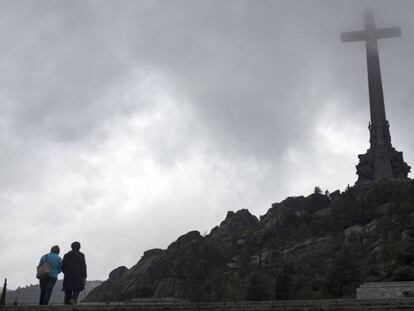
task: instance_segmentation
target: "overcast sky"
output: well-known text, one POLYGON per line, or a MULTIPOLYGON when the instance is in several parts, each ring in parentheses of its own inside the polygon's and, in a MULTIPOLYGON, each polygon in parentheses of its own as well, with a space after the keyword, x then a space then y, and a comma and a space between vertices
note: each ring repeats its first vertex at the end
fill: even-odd
POLYGON ((405 161, 414 166, 414 122, 414 77, 414 1, 253 0, 95 1, 2 1, 0 7, 0 278, 8 277, 10 289, 36 282, 35 269, 40 257, 57 243, 65 254, 74 240, 80 241, 87 260, 89 279, 106 279, 109 272, 120 265, 133 266, 145 250, 156 247, 165 248, 179 236, 191 230, 206 233, 224 219, 227 211, 247 208, 257 216, 263 215, 273 203, 293 195, 308 195, 316 185, 329 190, 343 189, 356 181, 357 156, 368 148, 369 106, 364 42, 340 43, 339 32, 363 29, 363 9, 371 2, 376 9, 377 27, 402 26, 402 37, 383 40, 379 43, 387 114, 394 146, 404 152, 405 161))

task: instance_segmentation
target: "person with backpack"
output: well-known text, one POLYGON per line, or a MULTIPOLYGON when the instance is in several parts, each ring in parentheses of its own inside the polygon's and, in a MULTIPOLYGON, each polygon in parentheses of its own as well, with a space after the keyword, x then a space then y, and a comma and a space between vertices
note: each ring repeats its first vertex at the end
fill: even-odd
POLYGON ((50 299, 52 294, 53 289, 57 281, 58 275, 61 271, 62 261, 61 257, 59 256, 60 250, 59 246, 55 245, 51 249, 49 253, 42 256, 40 260, 39 264, 37 268, 37 277, 40 281, 40 296, 39 305, 48 305, 50 299))
POLYGON ((79 242, 73 242, 71 245, 72 250, 65 254, 63 258, 62 266, 62 270, 64 274, 63 287, 65 293, 64 304, 76 304, 80 292, 84 290, 87 276, 87 272, 85 258, 84 254, 79 251, 81 246, 79 242))

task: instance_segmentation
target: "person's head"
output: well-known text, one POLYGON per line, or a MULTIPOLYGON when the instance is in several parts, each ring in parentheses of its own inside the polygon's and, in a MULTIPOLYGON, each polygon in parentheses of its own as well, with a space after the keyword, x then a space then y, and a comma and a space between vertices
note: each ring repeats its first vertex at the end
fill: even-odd
POLYGON ((73 242, 71 245, 72 250, 80 250, 81 246, 79 242, 73 242))
POLYGON ((59 254, 60 253, 60 249, 58 245, 56 245, 51 248, 51 252, 55 254, 59 254))

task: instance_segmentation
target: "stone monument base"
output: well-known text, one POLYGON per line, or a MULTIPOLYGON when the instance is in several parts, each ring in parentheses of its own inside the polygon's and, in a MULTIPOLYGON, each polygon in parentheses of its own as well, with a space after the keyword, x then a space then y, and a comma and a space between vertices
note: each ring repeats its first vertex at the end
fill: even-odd
POLYGON ((356 166, 358 178, 356 185, 367 184, 384 179, 393 180, 391 179, 402 180, 408 179, 408 175, 411 169, 411 168, 403 159, 403 153, 397 150, 390 145, 375 148, 371 148, 364 154, 358 155, 359 161, 358 165, 356 166))

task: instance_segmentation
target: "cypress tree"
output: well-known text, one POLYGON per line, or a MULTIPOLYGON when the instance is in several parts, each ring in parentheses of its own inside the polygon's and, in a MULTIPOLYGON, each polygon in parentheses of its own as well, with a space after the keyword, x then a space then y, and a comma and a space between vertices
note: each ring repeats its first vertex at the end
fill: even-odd
POLYGON ((7 279, 5 279, 3 288, 2 293, 0 300, 0 305, 3 306, 5 305, 6 299, 7 282, 7 279))

